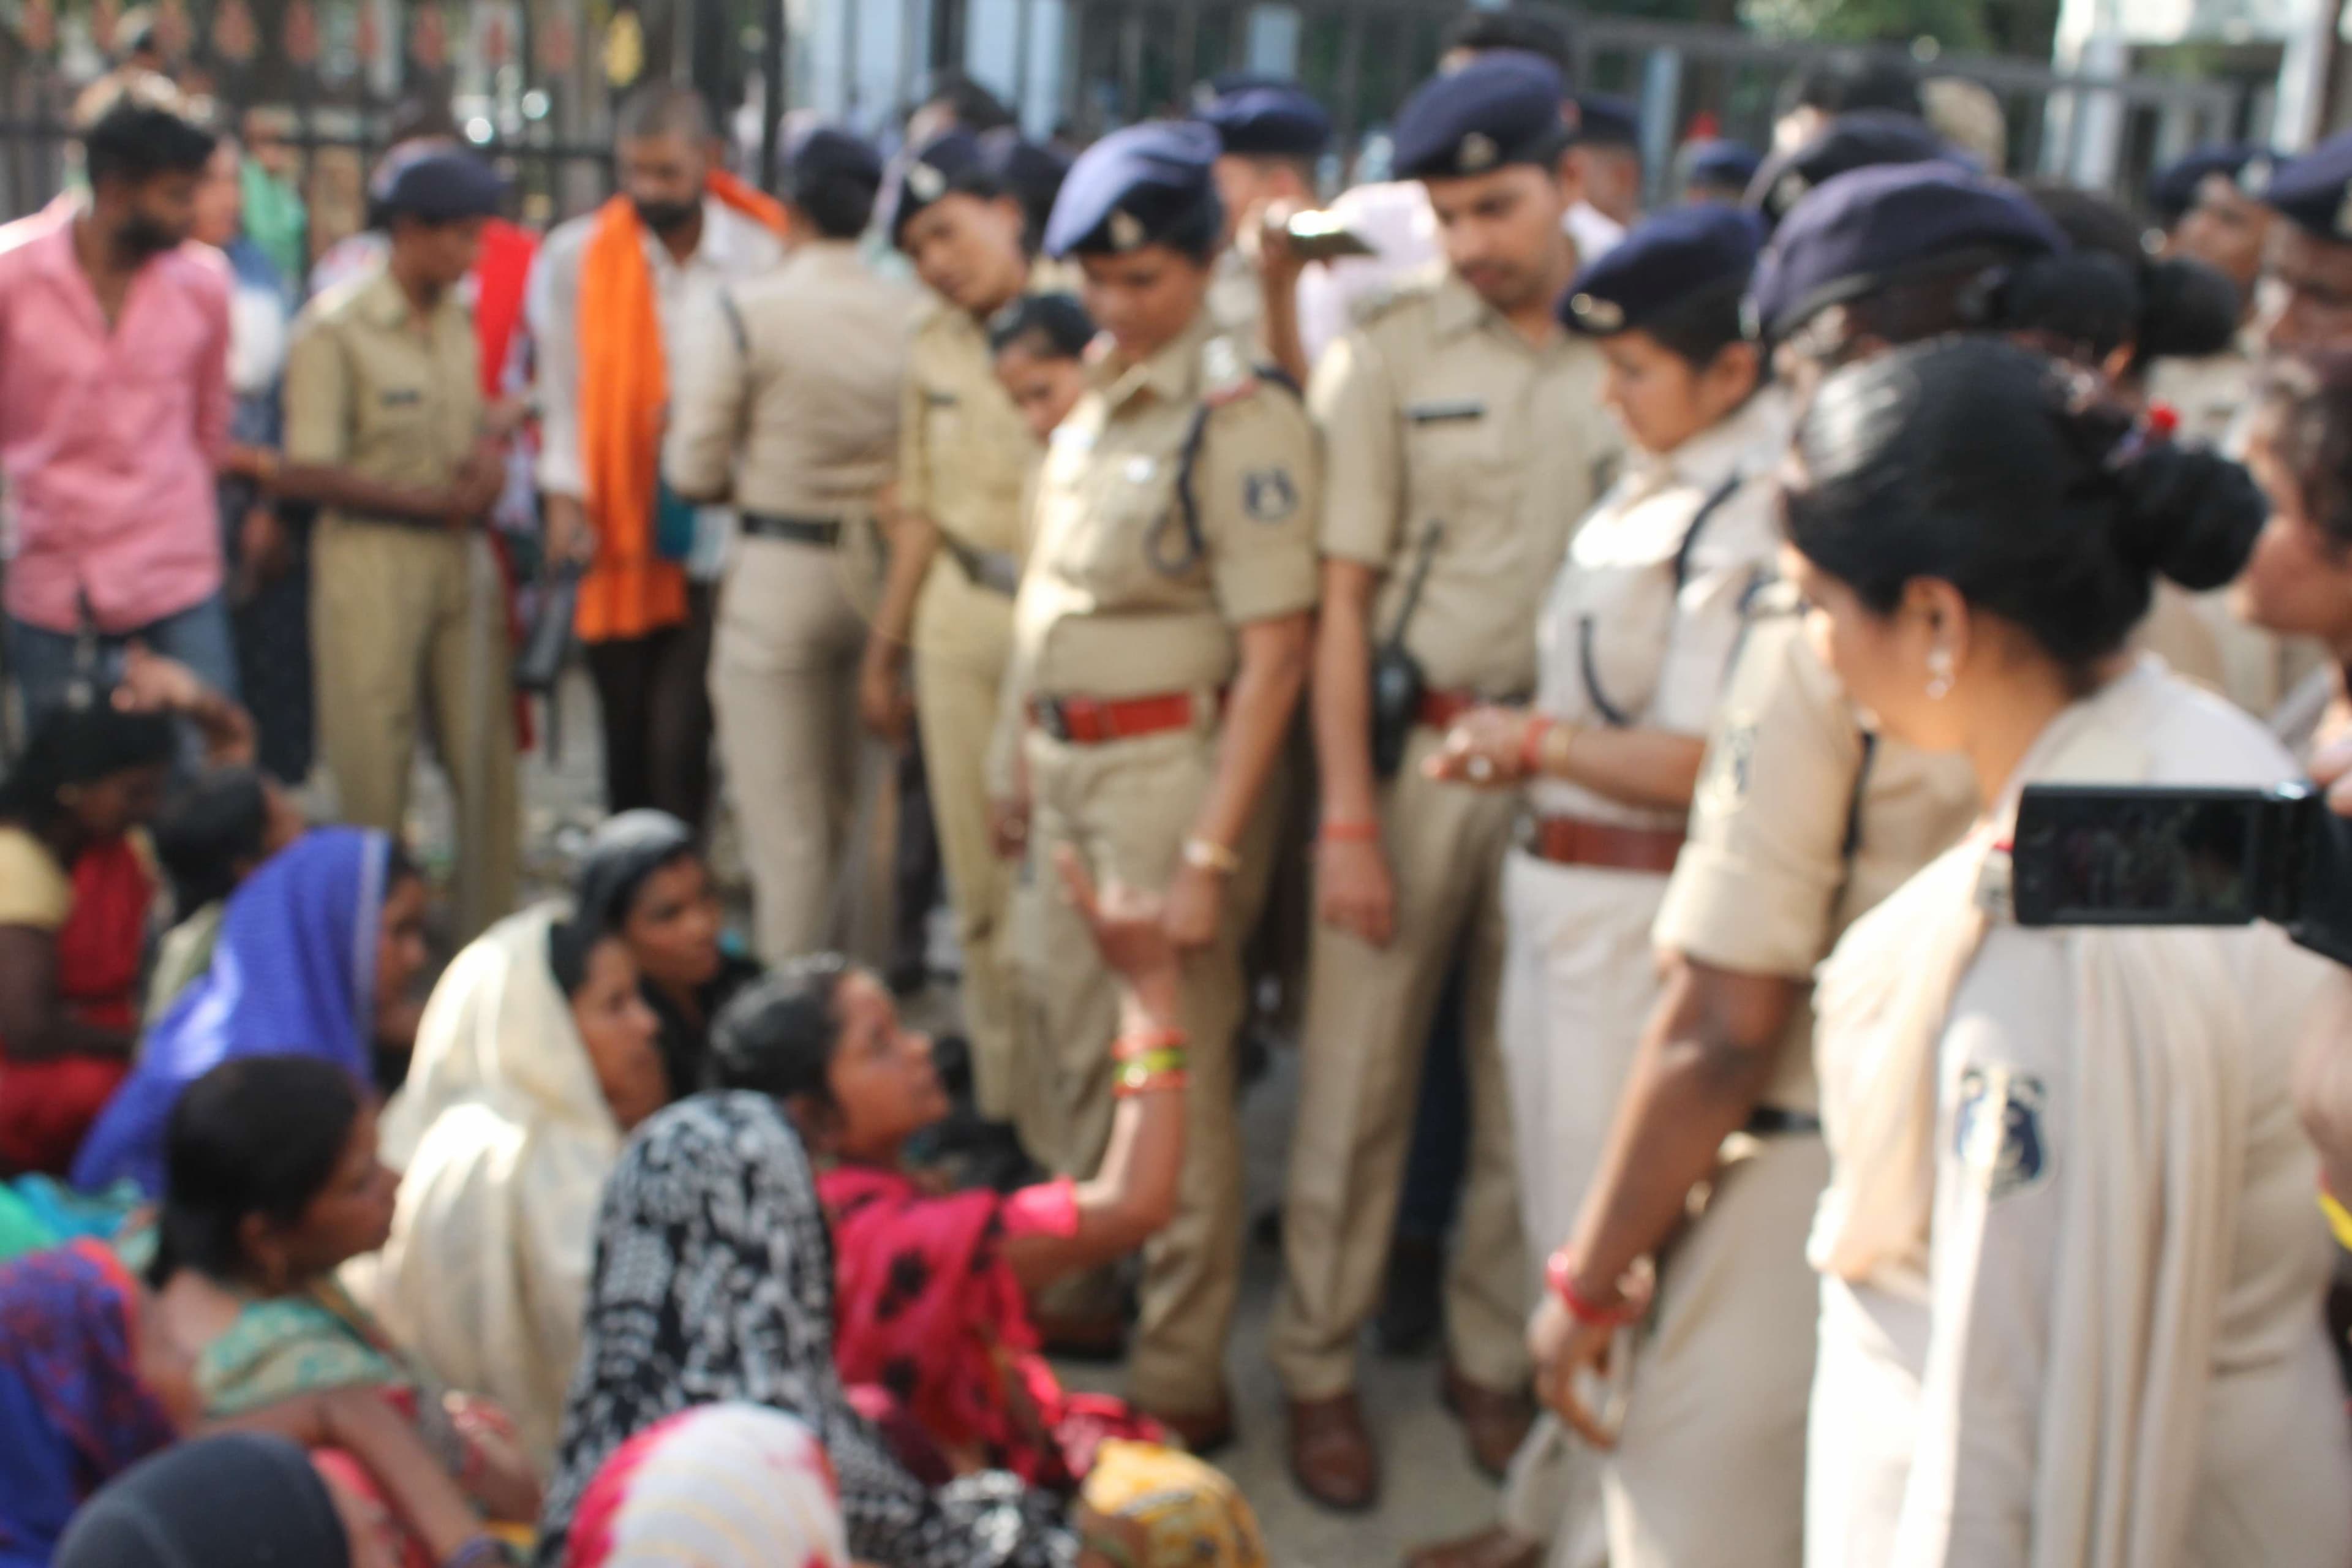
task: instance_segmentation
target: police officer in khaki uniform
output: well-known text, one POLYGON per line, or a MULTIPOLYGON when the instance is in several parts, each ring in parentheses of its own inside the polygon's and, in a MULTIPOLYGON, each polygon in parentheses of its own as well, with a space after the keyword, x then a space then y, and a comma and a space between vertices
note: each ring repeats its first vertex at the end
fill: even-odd
POLYGON ((1250 72, 1227 72, 1202 84, 1195 91, 1194 118, 1218 133, 1220 150, 1214 171, 1226 217, 1225 244, 1217 259, 1209 308, 1221 329, 1265 348, 1268 341, 1267 300, 1254 232, 1270 209, 1297 210, 1314 205, 1317 163, 1329 144, 1332 127, 1328 111, 1293 81, 1250 72))
POLYGON ((721 589, 710 679, 721 755, 745 843, 755 898, 759 952, 771 963, 835 943, 836 889, 856 864, 848 827, 862 759, 856 718, 856 674, 865 647, 875 516, 896 468, 901 391, 915 296, 868 269, 856 250, 881 182, 881 163, 870 147, 843 132, 820 126, 793 147, 785 182, 793 246, 782 266, 758 279, 724 285, 689 325, 689 362, 708 368, 675 392, 663 462, 670 489, 693 503, 731 502, 740 511, 740 537, 721 589))
POLYGON ((383 266, 314 299, 297 323, 287 370, 284 465, 274 484, 279 495, 321 505, 312 567, 312 623, 320 743, 342 820, 397 834, 403 832, 420 719, 428 724, 457 800, 457 934, 466 939, 513 908, 519 872, 519 810, 503 592, 480 527, 505 484, 503 459, 485 424, 471 313, 457 291, 474 264, 482 220, 497 210, 501 186, 489 167, 464 152, 424 146, 401 155, 382 177, 391 244, 383 266))
POLYGON ((1272 1331, 1272 1356, 1290 1400, 1290 1469, 1307 1494, 1338 1509, 1369 1507, 1378 1495, 1378 1461, 1355 1398, 1355 1341, 1380 1292, 1428 1029, 1448 967, 1466 958, 1472 1159, 1448 1289, 1447 1401, 1464 1417, 1481 1463, 1498 1470, 1527 1428, 1523 1327, 1528 1286, 1494 1017, 1503 937, 1496 888, 1514 811, 1509 798, 1446 787, 1421 771, 1453 720, 1476 703, 1524 700, 1534 686, 1537 612, 1573 528, 1603 487, 1620 439, 1601 405, 1600 353, 1561 329, 1552 313, 1576 268, 1562 220, 1574 191, 1559 171, 1566 139, 1558 71, 1532 57, 1496 53, 1420 89, 1396 124, 1398 173, 1427 184, 1450 266, 1401 292, 1324 356, 1309 399, 1326 435, 1328 483, 1322 531, 1325 591, 1313 702, 1323 809, 1300 1101, 1285 1206, 1286 1284, 1272 1331), (1379 777, 1375 743, 1394 771, 1379 777))
MULTIPOLYGON (((1737 1562, 1794 1568, 1803 1554, 1804 1437, 1819 1290, 1803 1247, 1827 1164, 1816 1116, 1806 984, 1841 931, 1954 841, 1976 816, 1975 783, 1967 765, 1871 735, 1806 637, 1794 596, 1777 587, 1759 596, 1711 734, 1688 828, 1653 933, 1668 968, 1596 1176, 1547 1274, 1548 1288, 1528 1331, 1546 1402, 1594 1448, 1606 1450, 1607 1562, 1643 1567, 1737 1562), (1617 1426, 1586 1406, 1571 1374, 1605 1368, 1613 1347, 1631 1360, 1617 1426)), ((1898 339, 1964 329, 1963 302, 1981 275, 2063 249, 2064 237, 2017 188, 1931 163, 1835 177, 1793 207, 1759 264, 1751 305, 1801 398, 1828 365, 1880 351, 1898 339)), ((1495 1568, 1541 1562, 1587 1568, 1586 1537, 1573 1511, 1580 1455, 1568 1436, 1541 1428, 1515 1468, 1499 1530, 1420 1553, 1415 1568, 1495 1568)))
POLYGON ((894 741, 903 739, 902 678, 909 642, 914 653, 914 698, 934 816, 963 961, 963 1024, 972 1048, 976 1098, 983 1115, 1028 1126, 1038 1139, 1039 1089, 1019 1048, 1020 1012, 1013 996, 1010 908, 1017 868, 997 855, 991 830, 985 765, 1011 651, 1013 605, 1024 549, 1023 500, 1038 448, 1021 413, 996 375, 988 343, 988 321, 1020 295, 1030 275, 1024 208, 990 149, 966 130, 948 131, 903 163, 887 197, 883 226, 933 294, 912 336, 901 411, 898 506, 887 581, 866 647, 860 701, 868 727, 894 741))
MULTIPOLYGON (((1097 877, 1165 890, 1171 934, 1184 955, 1182 1017, 1193 1077, 1188 1147, 1175 1218, 1148 1247, 1130 1368, 1134 1400, 1201 1449, 1231 1435, 1223 1353, 1237 1289, 1244 1230, 1233 1044, 1244 1003, 1239 949, 1264 889, 1267 846, 1261 799, 1307 675, 1317 583, 1314 530, 1322 504, 1313 430, 1295 396, 1253 373, 1244 346, 1216 331, 1204 305, 1223 219, 1211 174, 1216 138, 1198 124, 1150 123, 1114 133, 1080 156, 1058 198, 1045 238, 1049 254, 1078 258, 1090 310, 1108 340, 1087 394, 1055 433, 1038 488, 1031 552, 1016 605, 1008 699, 1024 704, 1033 876, 1066 844, 1083 854, 1097 877)), ((1103 1047, 1116 1029, 1113 977, 1092 957, 1076 910, 1045 899, 1043 1013, 1054 1060, 1059 1168, 1083 1176, 1101 1161, 1110 1127, 1112 1073, 1103 1047)))

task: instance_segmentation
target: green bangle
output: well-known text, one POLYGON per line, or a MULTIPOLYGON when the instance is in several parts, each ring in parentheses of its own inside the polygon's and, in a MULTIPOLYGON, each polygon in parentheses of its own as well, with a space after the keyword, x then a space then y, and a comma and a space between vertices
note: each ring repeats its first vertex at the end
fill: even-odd
POLYGON ((1181 1048, 1171 1047, 1148 1051, 1121 1064, 1126 1069, 1149 1074, 1184 1070, 1189 1065, 1188 1052, 1181 1048))

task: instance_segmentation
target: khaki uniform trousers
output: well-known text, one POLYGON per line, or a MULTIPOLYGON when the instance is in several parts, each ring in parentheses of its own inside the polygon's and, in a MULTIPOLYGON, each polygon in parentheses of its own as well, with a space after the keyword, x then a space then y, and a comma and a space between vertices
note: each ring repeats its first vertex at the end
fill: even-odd
POLYGON ((1012 905, 1020 867, 997 854, 989 827, 988 754, 994 739, 1004 674, 1011 655, 1012 600, 961 581, 961 568, 944 555, 934 562, 916 609, 913 629, 916 712, 929 780, 929 791, 963 966, 961 994, 964 1029, 971 1048, 978 1109, 990 1119, 1013 1121, 1034 1152, 1052 1121, 1039 1114, 1046 1086, 1023 1045, 1022 1010, 1014 992, 1012 905))
POLYGON ((720 752, 752 882, 759 956, 770 965, 844 942, 848 933, 836 929, 837 892, 862 847, 851 844, 853 809, 861 784, 878 788, 858 726, 855 685, 867 626, 854 600, 842 554, 835 549, 789 541, 743 537, 722 585, 709 680, 720 752))
MULTIPOLYGON (((1111 1048, 1118 1024, 1118 982, 1098 958, 1082 919, 1048 879, 1059 845, 1075 845, 1098 882, 1113 879, 1156 890, 1168 885, 1216 765, 1214 719, 1204 717, 1189 729, 1092 746, 1060 743, 1032 728, 1026 739, 1033 806, 1031 873, 1042 890, 1034 903, 1046 966, 1038 976, 1040 1013, 1051 1058, 1057 1170, 1083 1180, 1097 1171, 1108 1144, 1114 1106, 1111 1048)), ((1215 941, 1184 960, 1180 1013, 1190 1053, 1187 1142, 1175 1217, 1144 1249, 1139 1320, 1129 1352, 1130 1396, 1157 1415, 1202 1415, 1216 1405, 1224 1387, 1225 1348, 1238 1290, 1244 1242, 1244 1166, 1235 1107, 1235 1037, 1247 1000, 1240 950, 1265 895, 1271 826, 1263 811, 1236 849, 1243 866, 1228 881, 1223 919, 1215 941)), ((1213 716, 1213 696, 1196 692, 1196 709, 1213 716)))
POLYGON ((318 526, 312 565, 312 635, 320 742, 343 821, 399 835, 404 829, 421 718, 427 723, 457 804, 457 940, 468 941, 515 906, 520 871, 520 813, 509 638, 501 583, 487 540, 438 529, 328 519, 318 526))
POLYGON ((1514 1463, 1503 1518, 1517 1534, 1551 1541, 1550 1568, 1702 1568, 1727 1563, 1794 1568, 1803 1561, 1806 1432, 1822 1289, 1803 1251, 1829 1163, 1819 1135, 1791 1134, 1763 1139, 1734 1137, 1699 1213, 1663 1255, 1654 1308, 1632 1343, 1625 1419, 1613 1454, 1600 1456, 1547 1415, 1514 1463), (1597 1468, 1606 1529, 1604 1553, 1575 1501, 1597 1468))
POLYGON ((1397 778, 1383 788, 1380 815, 1396 895, 1395 934, 1385 950, 1318 922, 1312 935, 1300 1094, 1284 1205, 1286 1284, 1272 1323, 1269 1353, 1289 1395, 1304 1401, 1331 1397, 1354 1386, 1358 1331, 1375 1308, 1383 1280, 1425 1047, 1441 984, 1457 952, 1467 962, 1465 1052, 1470 1100, 1470 1153, 1446 1289, 1447 1332, 1455 1366, 1479 1385, 1517 1388, 1529 1375, 1524 1341, 1530 1282, 1517 1193, 1507 1094, 1496 1038, 1496 994, 1505 941, 1497 886, 1517 805, 1513 796, 1428 781, 1420 770, 1443 737, 1424 726, 1414 731, 1397 778))

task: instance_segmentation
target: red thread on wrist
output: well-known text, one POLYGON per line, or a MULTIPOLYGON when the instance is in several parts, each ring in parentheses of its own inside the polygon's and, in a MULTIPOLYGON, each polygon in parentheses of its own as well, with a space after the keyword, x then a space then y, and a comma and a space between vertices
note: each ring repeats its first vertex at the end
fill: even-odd
POLYGON ((1577 1289, 1574 1283, 1574 1264, 1565 1248, 1555 1251, 1547 1261, 1546 1284, 1577 1322, 1595 1326, 1623 1326, 1635 1321, 1640 1314, 1631 1304, 1622 1300, 1612 1306, 1605 1306, 1591 1301, 1577 1289))
POLYGON ((1376 820, 1367 819, 1362 821, 1326 822, 1321 826, 1318 836, 1321 841, 1328 843, 1376 843, 1380 837, 1380 826, 1376 820))

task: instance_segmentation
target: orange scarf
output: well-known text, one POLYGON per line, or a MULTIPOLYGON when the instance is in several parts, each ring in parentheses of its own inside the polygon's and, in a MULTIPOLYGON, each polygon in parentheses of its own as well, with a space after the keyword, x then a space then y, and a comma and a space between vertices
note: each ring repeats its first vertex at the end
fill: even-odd
MULTIPOLYGON (((583 256, 577 323, 580 349, 580 424, 589 517, 597 537, 596 557, 580 585, 574 629, 583 641, 635 638, 684 619, 688 611, 683 566, 656 552, 655 510, 662 429, 668 393, 662 337, 650 267, 644 253, 642 223, 626 195, 615 195, 603 205, 583 256)), ((782 206, 730 174, 713 172, 705 187, 719 201, 782 235, 786 221, 782 206)))

